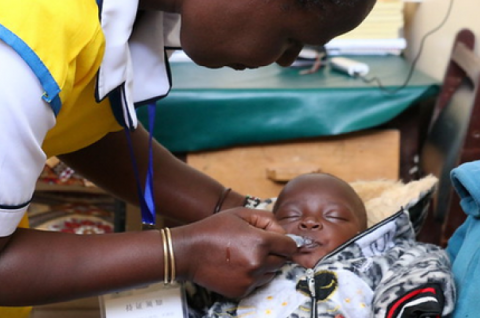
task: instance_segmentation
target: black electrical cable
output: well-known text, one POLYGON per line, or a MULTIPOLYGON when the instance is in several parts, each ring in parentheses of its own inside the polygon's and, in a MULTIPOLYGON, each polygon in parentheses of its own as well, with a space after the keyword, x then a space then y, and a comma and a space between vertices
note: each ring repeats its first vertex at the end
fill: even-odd
POLYGON ((406 87, 411 79, 413 72, 420 57, 426 40, 429 36, 436 32, 444 26, 450 15, 453 5, 454 0, 450 0, 449 6, 447 12, 445 16, 439 25, 425 34, 421 40, 419 49, 416 56, 412 62, 409 72, 405 81, 403 84, 395 89, 389 89, 384 86, 379 78, 375 76, 375 77, 368 79, 362 76, 358 76, 366 83, 376 82, 379 88, 384 92, 388 94, 395 94, 406 87))

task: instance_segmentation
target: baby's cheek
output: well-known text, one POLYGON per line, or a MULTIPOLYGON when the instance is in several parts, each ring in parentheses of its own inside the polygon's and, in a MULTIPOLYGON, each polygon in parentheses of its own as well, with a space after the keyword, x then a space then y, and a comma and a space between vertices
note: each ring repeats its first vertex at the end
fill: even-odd
POLYGON ((285 230, 287 234, 291 234, 298 235, 295 230, 297 228, 296 223, 289 222, 283 221, 279 221, 280 226, 285 230))

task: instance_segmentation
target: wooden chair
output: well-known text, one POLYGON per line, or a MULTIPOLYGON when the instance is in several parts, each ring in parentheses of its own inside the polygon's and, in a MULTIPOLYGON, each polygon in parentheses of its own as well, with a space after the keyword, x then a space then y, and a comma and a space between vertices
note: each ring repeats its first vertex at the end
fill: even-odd
POLYGON ((480 160, 480 58, 474 53, 475 37, 469 29, 462 29, 456 36, 439 95, 432 112, 431 120, 426 140, 423 145, 420 157, 420 168, 423 175, 431 173, 439 178, 438 190, 433 199, 429 215, 423 228, 419 235, 419 240, 446 246, 449 238, 466 217, 459 203, 459 198, 453 189, 450 179, 450 171, 461 163, 480 160))

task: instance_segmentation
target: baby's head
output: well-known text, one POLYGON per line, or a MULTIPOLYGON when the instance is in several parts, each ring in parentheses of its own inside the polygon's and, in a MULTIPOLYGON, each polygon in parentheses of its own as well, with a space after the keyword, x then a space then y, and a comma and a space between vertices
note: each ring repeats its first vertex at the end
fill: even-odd
POLYGON ((292 257, 293 261, 307 268, 311 268, 324 256, 359 233, 367 228, 367 220, 365 207, 362 201, 348 183, 332 175, 320 173, 312 173, 298 176, 287 183, 278 197, 274 207, 273 212, 280 224, 289 234, 293 234, 308 238, 313 242, 300 248, 297 254, 292 257))

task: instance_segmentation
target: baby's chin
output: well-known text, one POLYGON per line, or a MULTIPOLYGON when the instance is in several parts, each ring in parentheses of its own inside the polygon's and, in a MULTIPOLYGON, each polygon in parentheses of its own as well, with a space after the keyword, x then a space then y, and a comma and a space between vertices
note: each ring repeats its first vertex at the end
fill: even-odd
POLYGON ((315 266, 325 255, 324 253, 296 253, 292 258, 292 262, 306 268, 314 268, 315 266))

